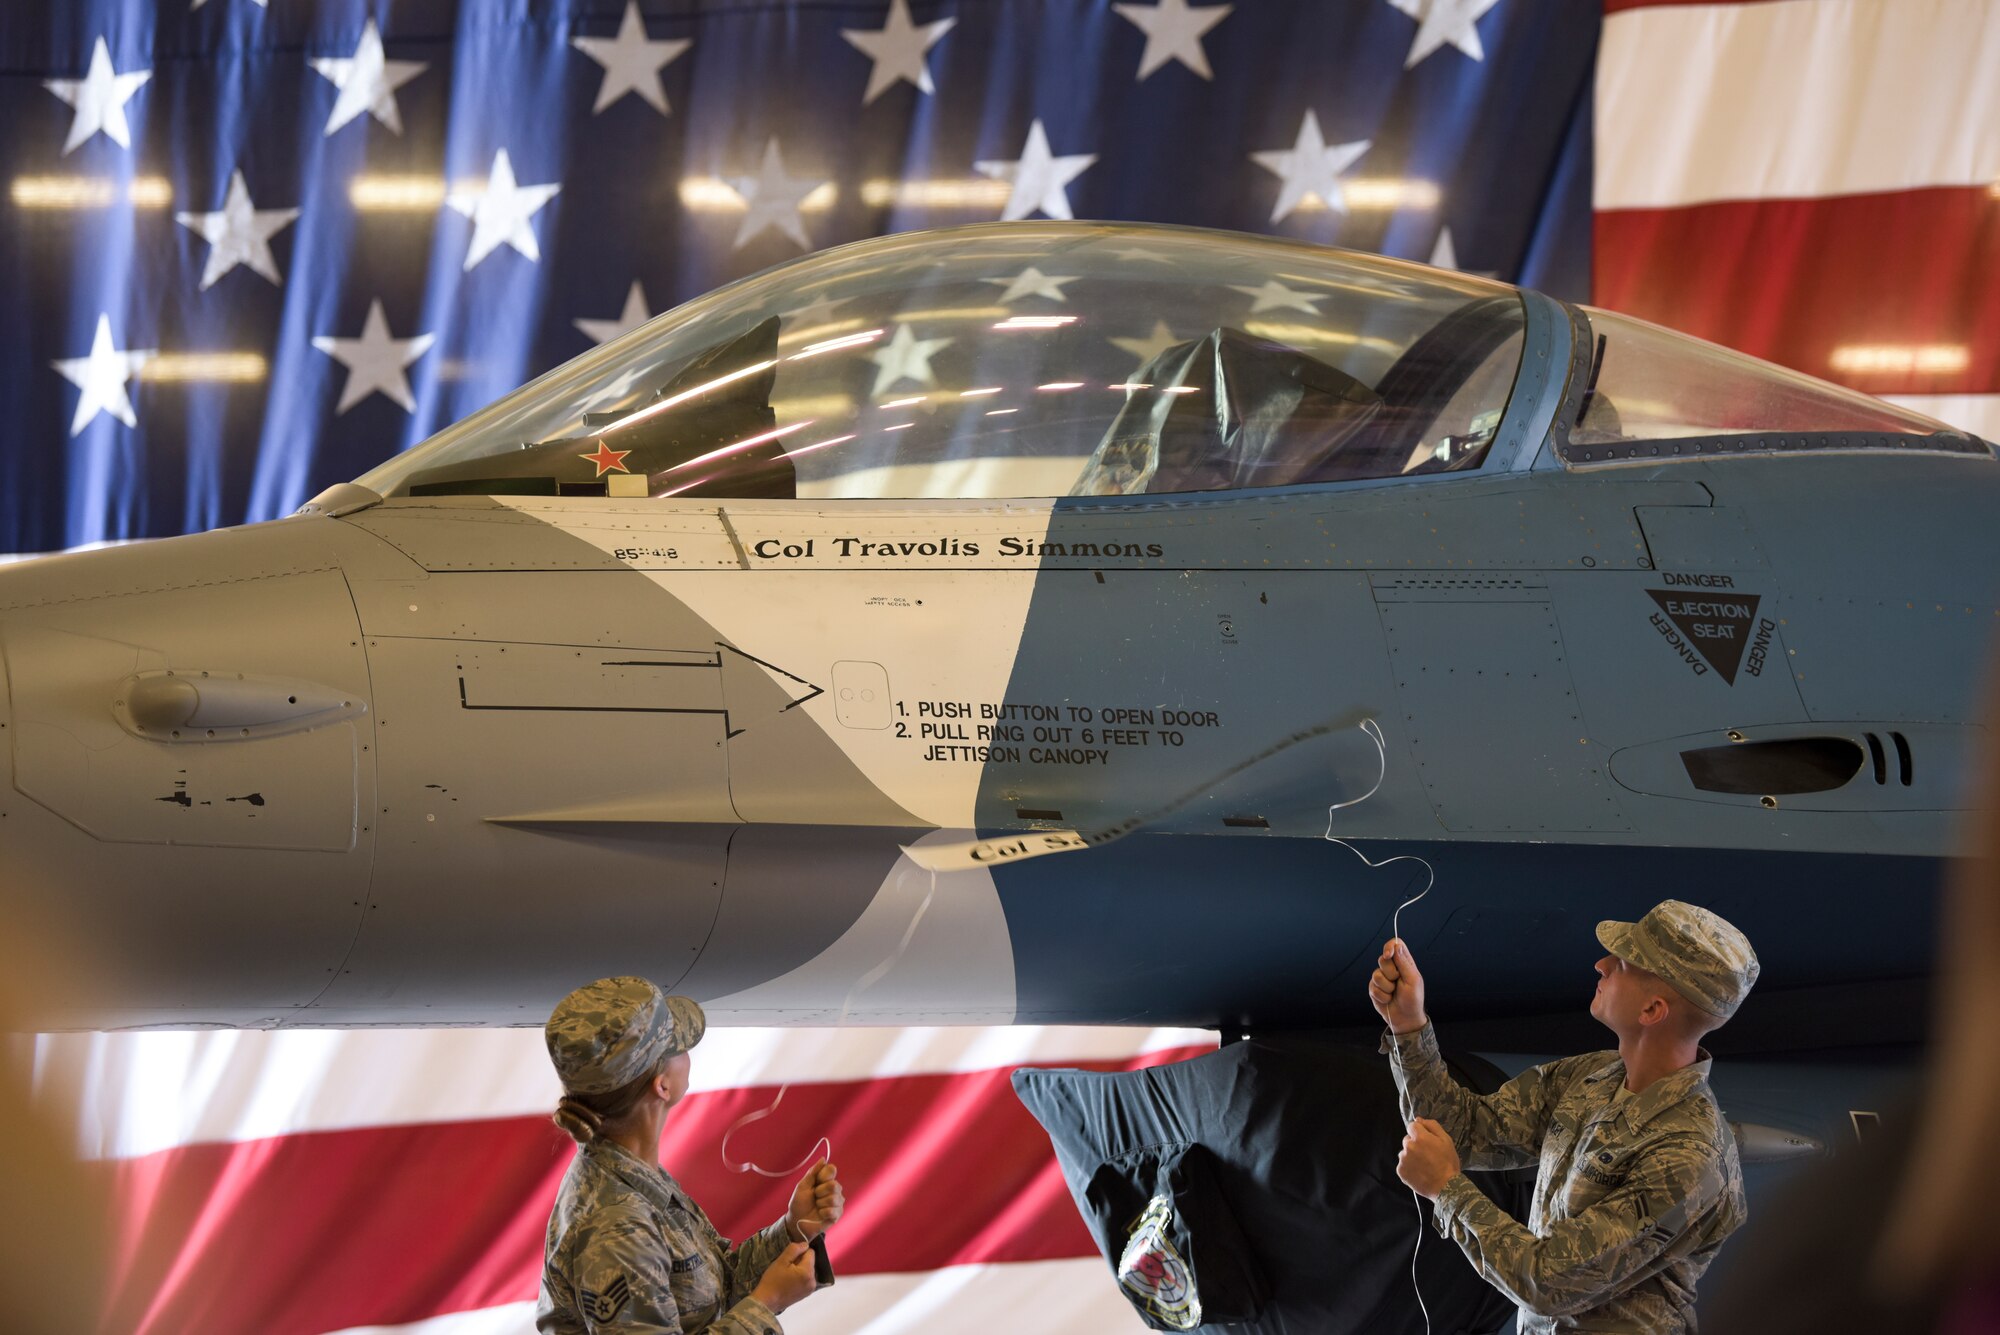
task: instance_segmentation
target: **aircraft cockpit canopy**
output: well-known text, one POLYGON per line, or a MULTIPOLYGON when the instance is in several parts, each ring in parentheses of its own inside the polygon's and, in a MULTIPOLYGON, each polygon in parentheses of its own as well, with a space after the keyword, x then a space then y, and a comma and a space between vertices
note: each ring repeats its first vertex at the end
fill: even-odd
MULTIPOLYGON (((1503 284, 1381 257, 1240 234, 1136 225, 1023 222, 894 235, 810 255, 700 297, 563 366, 358 479, 378 496, 541 495, 640 498, 994 498, 1171 494, 1463 474, 1485 467, 1523 369, 1531 301, 1554 304, 1503 284)), ((1639 321, 1586 307, 1588 369, 1555 431, 1557 460, 1568 468, 1805 449, 1945 451, 1991 458, 1985 444, 1903 408, 1639 321)))
POLYGON ((1076 495, 1107 496, 1261 488, 1478 470, 1485 460, 1522 361, 1526 318, 1520 293, 1504 285, 1378 257, 1222 232, 1085 224, 1015 224, 880 238, 809 256, 698 298, 549 374, 359 479, 382 496, 481 494, 677 497, 989 498, 1076 495))
MULTIPOLYGON (((1940 422, 1884 400, 1623 315, 1584 306, 1595 341, 1589 377, 1567 439, 1574 447, 1613 447, 1631 442, 1694 441, 1742 436, 1777 437, 1796 435, 1835 438, 1814 443, 1835 448, 1844 436, 1851 450, 1877 438, 1884 447, 1926 444, 1958 452, 1984 452, 1982 447, 1940 422)), ((1597 452, 1612 460, 1616 449, 1597 452)))

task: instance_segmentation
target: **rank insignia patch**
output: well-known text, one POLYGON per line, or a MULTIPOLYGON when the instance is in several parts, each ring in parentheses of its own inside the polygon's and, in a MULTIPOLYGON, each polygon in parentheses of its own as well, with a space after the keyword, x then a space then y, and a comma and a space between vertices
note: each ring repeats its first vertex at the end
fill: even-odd
POLYGON ((614 1319, 630 1299, 630 1287, 626 1278, 621 1274, 601 1291, 584 1288, 578 1288, 579 1303, 585 1315, 595 1322, 602 1323, 614 1319))

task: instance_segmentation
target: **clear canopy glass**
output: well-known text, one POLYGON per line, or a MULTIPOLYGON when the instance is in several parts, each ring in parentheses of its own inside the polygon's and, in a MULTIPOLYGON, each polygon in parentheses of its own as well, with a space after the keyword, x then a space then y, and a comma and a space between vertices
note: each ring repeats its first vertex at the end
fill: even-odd
POLYGON ((1164 493, 1319 483, 1476 469, 1483 461, 1521 363, 1524 317, 1520 294, 1507 286, 1388 259, 1233 233, 1107 224, 1016 223, 894 235, 812 255, 701 297, 546 375, 358 480, 381 495, 522 494, 630 497, 992 497, 1164 493))
POLYGON ((1945 424, 1864 394, 1627 316, 1585 307, 1598 343, 1594 372, 1570 440, 1581 445, 1739 434, 1844 432, 1924 435, 1955 430, 1945 424))

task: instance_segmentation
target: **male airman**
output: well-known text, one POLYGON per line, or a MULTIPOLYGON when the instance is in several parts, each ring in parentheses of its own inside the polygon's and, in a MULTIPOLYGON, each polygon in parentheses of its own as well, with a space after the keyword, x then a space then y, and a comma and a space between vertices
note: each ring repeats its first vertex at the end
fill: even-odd
POLYGON ((1490 1095, 1474 1095, 1449 1076, 1424 1008, 1424 981, 1405 942, 1389 940, 1368 985, 1371 1001, 1391 1031, 1384 1039, 1409 1129, 1398 1162, 1399 1177, 1433 1204, 1436 1227, 1457 1242, 1481 1275, 1519 1305, 1521 1335, 1566 1331, 1673 1333, 1693 1331, 1695 1283, 1746 1214, 1735 1140, 1707 1084, 1712 1059, 1698 1041, 1733 1015, 1760 971, 1744 934, 1706 909, 1669 899, 1633 923, 1603 921, 1596 932, 1606 950, 1590 1012, 1617 1035, 1619 1047, 1532 1067, 1490 1095), (1460 1170, 1520 1167, 1539 1164, 1531 1215, 1525 1226, 1498 1208, 1460 1170))

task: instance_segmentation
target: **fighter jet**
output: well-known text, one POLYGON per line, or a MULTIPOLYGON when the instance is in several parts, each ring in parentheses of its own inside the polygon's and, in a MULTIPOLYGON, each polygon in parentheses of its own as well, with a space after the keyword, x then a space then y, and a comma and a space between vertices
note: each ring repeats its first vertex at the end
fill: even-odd
POLYGON ((77 959, 30 998, 36 1027, 534 1024, 577 979, 631 971, 698 998, 721 1023, 1159 1023, 1244 1031, 1372 1026, 1361 985, 1397 906, 1436 881, 1399 923, 1432 978, 1433 1009, 1493 1018, 1581 1012, 1594 923, 1680 896, 1722 911, 1760 945, 1766 982, 1733 1034, 1807 1006, 1915 1027, 1921 1010, 1883 1008, 1927 972, 1936 884, 1965 805, 1976 688, 2000 605, 2000 476, 1989 444, 1907 410, 1621 316, 1459 273, 1268 238, 1151 226, 1035 222, 896 235, 821 253, 721 288, 565 365, 281 521, 28 562, 0 571, 0 876, 10 921, 77 959))

